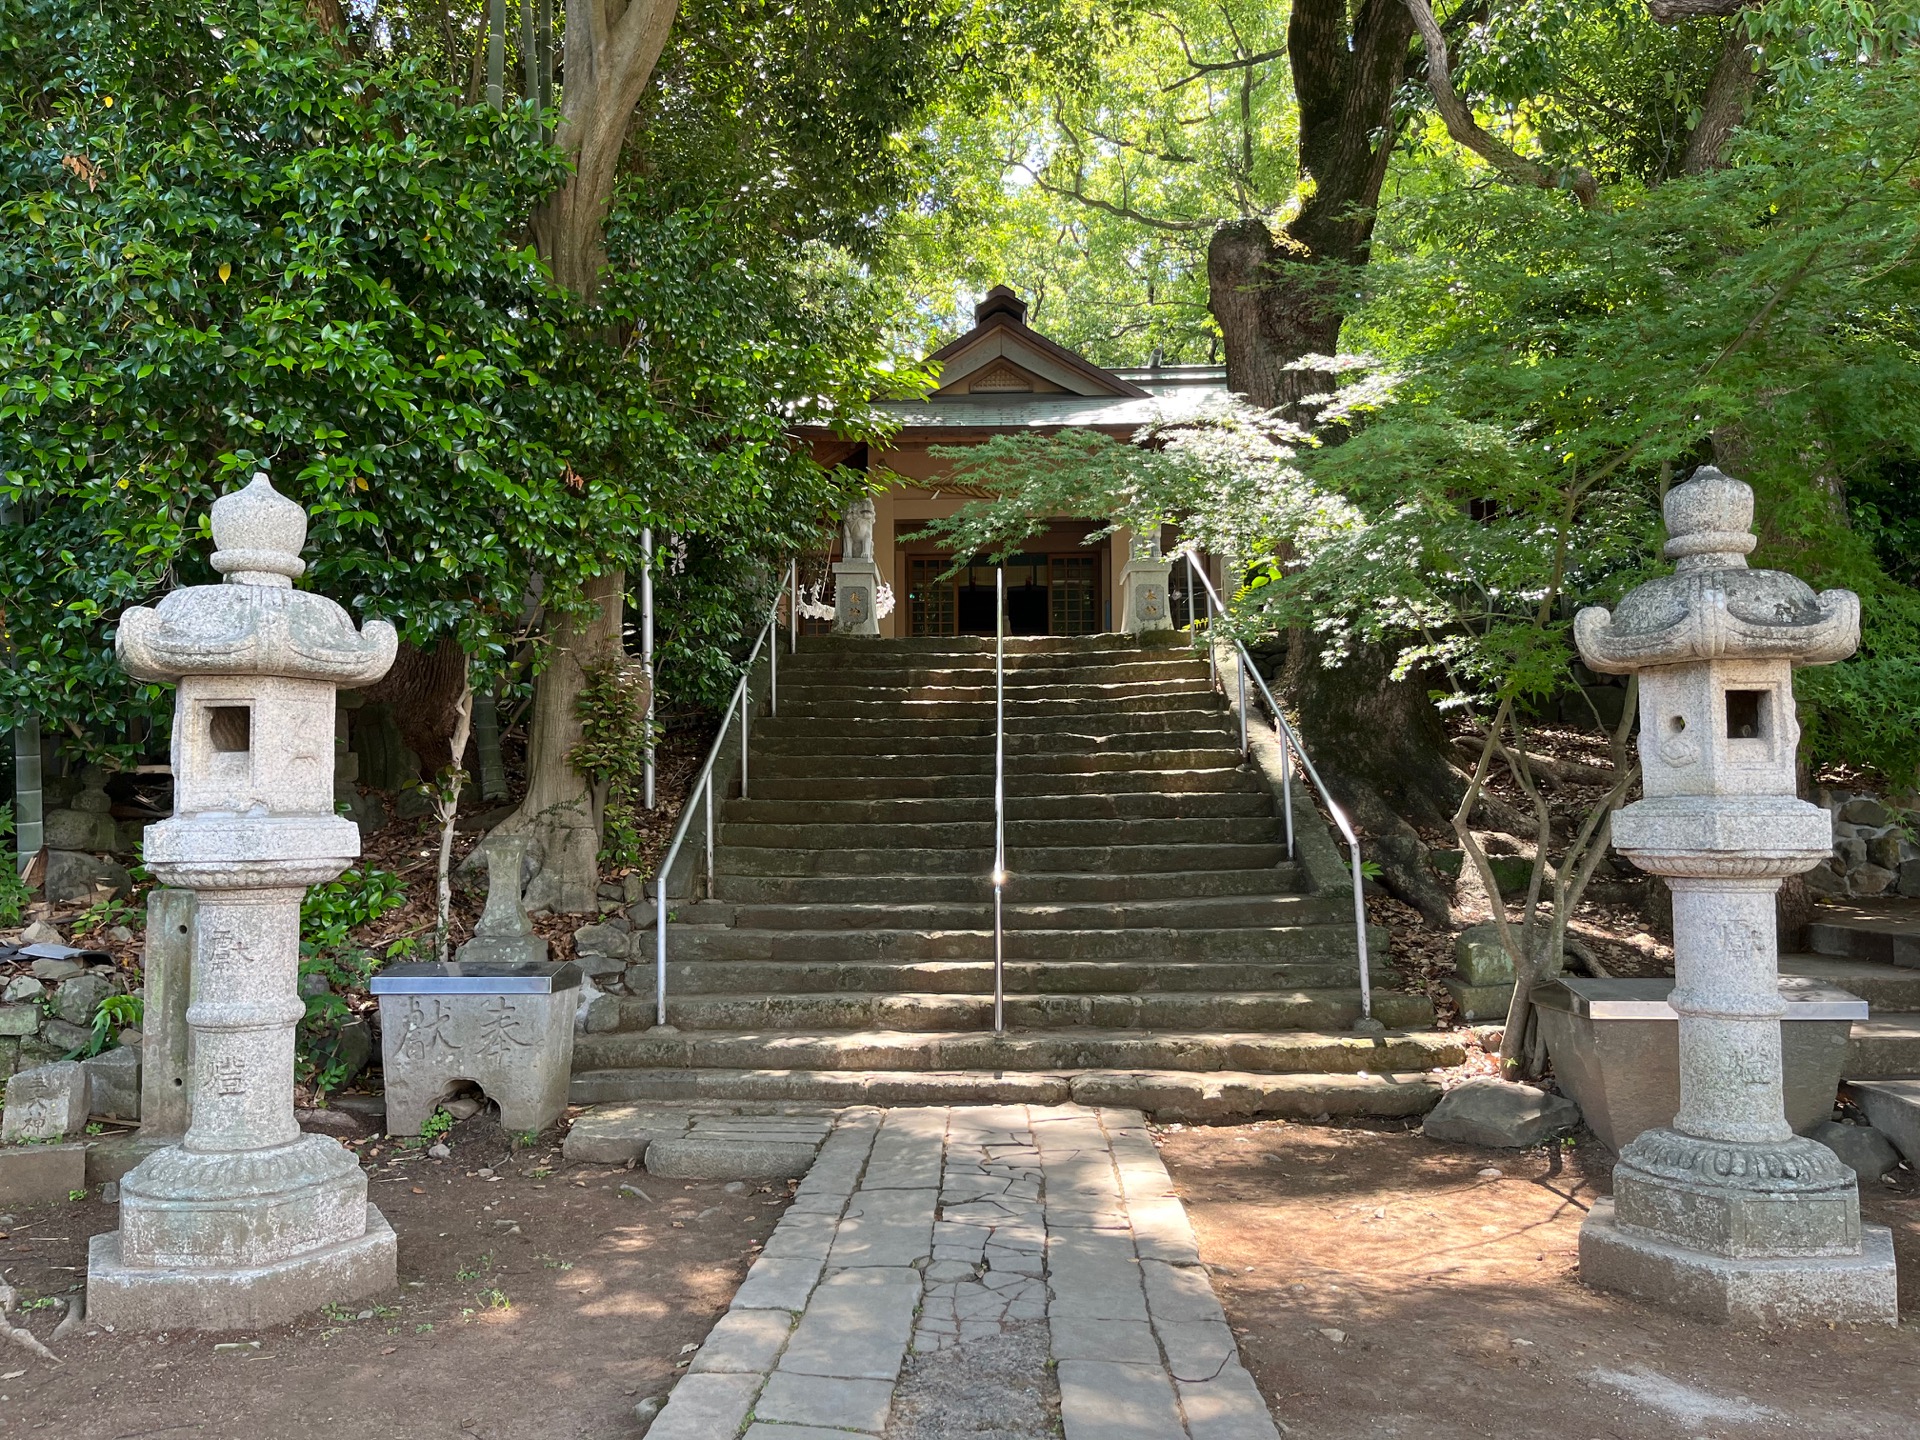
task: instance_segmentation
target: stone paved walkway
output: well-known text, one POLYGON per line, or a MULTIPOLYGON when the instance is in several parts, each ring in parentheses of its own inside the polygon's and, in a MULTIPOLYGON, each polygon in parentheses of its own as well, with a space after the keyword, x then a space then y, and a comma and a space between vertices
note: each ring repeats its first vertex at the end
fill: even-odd
POLYGON ((1199 1257, 1187 1218, 1139 1112, 1079 1107, 1000 1106, 843 1111, 785 1216, 647 1434, 653 1440, 840 1440, 885 1434, 906 1353, 956 1350, 1045 1320, 1057 1373, 1065 1440, 1277 1440, 1277 1431, 1248 1373, 1199 1257))

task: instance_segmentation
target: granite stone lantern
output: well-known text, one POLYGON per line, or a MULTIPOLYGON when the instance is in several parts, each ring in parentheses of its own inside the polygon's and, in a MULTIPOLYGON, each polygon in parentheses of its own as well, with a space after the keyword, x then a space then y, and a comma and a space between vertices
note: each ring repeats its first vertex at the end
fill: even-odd
POLYGON ((329 1302, 352 1301, 396 1284, 395 1235, 367 1198, 367 1180, 354 1155, 331 1136, 302 1134, 293 1114, 295 1027, 305 1010, 297 989, 299 914, 306 888, 338 876, 360 852, 358 828, 335 813, 333 736, 337 688, 370 684, 388 670, 398 644, 393 626, 374 620, 359 632, 339 604, 291 585, 304 569, 305 513, 257 473, 248 486, 213 503, 214 566, 226 583, 177 589, 152 608, 131 608, 121 619, 115 645, 122 668, 137 679, 177 683, 172 745, 175 814, 146 829, 144 861, 166 884, 192 890, 197 908, 188 1010, 191 1119, 183 1139, 144 1158, 121 1182, 120 1228, 92 1239, 86 1309, 92 1320, 129 1330, 226 1329, 274 1324, 329 1302))
POLYGON ((1794 667, 1840 661, 1858 644, 1859 601, 1846 590, 1816 594, 1795 576, 1747 568, 1754 500, 1749 486, 1704 466, 1664 502, 1674 574, 1637 586, 1612 612, 1591 607, 1577 615, 1574 632, 1584 662, 1595 671, 1638 674, 1643 798, 1615 815, 1613 841, 1636 865, 1665 879, 1672 892, 1676 980, 1669 1001, 1678 1018, 1680 1105, 1671 1122, 1627 1142, 1615 1169, 1613 1199, 1597 1201, 1581 1232, 1582 1280, 1710 1318, 1761 1324, 1896 1321, 1894 1256, 1888 1229, 1861 1224, 1855 1174, 1824 1146, 1794 1133, 1785 1114, 1774 898, 1783 877, 1808 870, 1831 853, 1831 820, 1823 809, 1796 799, 1794 667))

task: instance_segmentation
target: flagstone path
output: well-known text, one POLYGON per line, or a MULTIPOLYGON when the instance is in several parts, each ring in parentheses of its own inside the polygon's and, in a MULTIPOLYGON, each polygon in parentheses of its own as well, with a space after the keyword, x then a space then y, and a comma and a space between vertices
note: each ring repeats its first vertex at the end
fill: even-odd
POLYGON ((968 1346, 1046 1329, 1066 1440, 1277 1440, 1277 1429, 1247 1372, 1197 1251, 1190 1226, 1139 1111, 1014 1105, 843 1111, 758 1260, 647 1433, 654 1440, 842 1440, 885 1435, 909 1349, 919 1373, 945 1355, 965 1366, 968 1346))

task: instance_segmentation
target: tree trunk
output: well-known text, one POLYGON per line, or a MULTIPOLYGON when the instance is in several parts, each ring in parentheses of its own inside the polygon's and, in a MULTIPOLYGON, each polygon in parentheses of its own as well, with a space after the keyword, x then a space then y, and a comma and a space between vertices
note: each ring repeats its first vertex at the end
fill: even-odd
POLYGON ((583 738, 578 706, 587 667, 616 653, 621 645, 625 573, 615 571, 590 580, 585 593, 595 612, 580 620, 561 619, 553 628, 545 666, 536 685, 530 734, 528 790, 518 809, 492 833, 529 835, 537 850, 538 870, 526 891, 527 908, 586 914, 596 909, 601 812, 590 782, 575 769, 569 756, 583 738))
POLYGON ((1301 396, 1329 388, 1318 376, 1285 368, 1305 355, 1334 353, 1344 313, 1346 269, 1366 262, 1378 199, 1397 130, 1393 101, 1406 67, 1413 22, 1401 0, 1363 0, 1349 26, 1347 0, 1295 0, 1289 24, 1289 58, 1299 105, 1299 161, 1305 201, 1278 237, 1257 217, 1228 222, 1215 231, 1208 252, 1209 307, 1222 331, 1229 388, 1258 406, 1296 408, 1301 396))
MULTIPOLYGON (((629 124, 671 31, 679 0, 572 0, 567 13, 561 123, 554 142, 573 161, 573 173, 532 218, 536 244, 557 281, 585 302, 593 299, 605 261, 604 225, 629 124)), ((562 622, 552 634, 549 662, 536 681, 533 722, 528 743, 528 791, 519 809, 499 828, 530 833, 541 856, 540 868, 527 890, 528 906, 584 914, 596 908, 601 814, 588 781, 575 770, 569 756, 582 737, 576 707, 584 680, 582 667, 619 649, 625 580, 623 567, 602 575, 586 589, 598 609, 596 618, 578 625, 562 622)))
POLYGON ((1744 18, 1737 17, 1728 28, 1723 47, 1702 100, 1700 118, 1688 136, 1683 159, 1683 173, 1695 176, 1722 167, 1730 136, 1744 118, 1757 78, 1753 65, 1752 49, 1744 18))
POLYGON ((1285 679, 1314 761, 1336 796, 1369 835, 1368 857, 1378 862, 1385 887, 1436 926, 1448 925, 1452 903, 1428 861, 1428 848, 1414 827, 1445 828, 1466 787, 1460 774, 1445 757, 1449 740, 1419 676, 1391 679, 1392 656, 1381 645, 1358 646, 1340 666, 1327 666, 1308 637, 1298 636, 1285 679))
POLYGON ((1209 305, 1223 337, 1229 388, 1263 409, 1277 407, 1297 414, 1302 396, 1328 388, 1314 373, 1287 368, 1304 355, 1334 353, 1342 319, 1338 273, 1310 261, 1295 259, 1291 248, 1276 237, 1263 220, 1249 218, 1223 224, 1211 235, 1207 254, 1209 305))

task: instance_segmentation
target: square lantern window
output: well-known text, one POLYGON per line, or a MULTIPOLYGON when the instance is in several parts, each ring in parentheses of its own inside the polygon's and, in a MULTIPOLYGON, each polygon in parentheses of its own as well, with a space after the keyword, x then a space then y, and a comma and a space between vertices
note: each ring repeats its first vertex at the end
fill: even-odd
POLYGON ((214 705, 207 708, 210 741, 212 750, 217 754, 245 753, 251 750, 251 707, 243 705, 214 705))
POLYGON ((1765 740, 1767 736, 1767 703, 1769 692, 1755 689, 1730 689, 1725 692, 1725 715, 1726 737, 1731 740, 1765 740))

